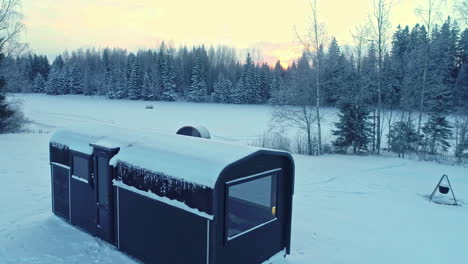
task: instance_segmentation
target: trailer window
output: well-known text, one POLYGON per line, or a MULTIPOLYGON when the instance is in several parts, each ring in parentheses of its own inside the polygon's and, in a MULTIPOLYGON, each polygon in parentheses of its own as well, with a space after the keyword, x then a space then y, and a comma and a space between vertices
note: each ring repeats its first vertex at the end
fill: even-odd
POLYGON ((228 240, 234 238, 276 219, 277 197, 277 172, 264 175, 246 177, 247 180, 241 180, 238 182, 228 183, 227 220, 227 230, 228 240))
POLYGON ((75 155, 73 155, 73 175, 77 177, 81 178, 87 181, 89 180, 89 161, 87 158, 75 155))

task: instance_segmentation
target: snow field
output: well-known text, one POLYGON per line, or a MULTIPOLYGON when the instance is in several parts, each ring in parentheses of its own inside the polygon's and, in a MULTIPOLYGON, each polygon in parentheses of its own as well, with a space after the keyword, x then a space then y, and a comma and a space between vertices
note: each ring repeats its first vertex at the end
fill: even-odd
MULTIPOLYGON (((405 263, 465 263, 468 256, 466 249, 468 242, 468 208, 465 203, 468 199, 468 169, 464 167, 442 165, 434 163, 383 157, 330 155, 315 157, 294 155, 296 166, 296 180, 293 212, 292 251, 284 263, 295 264, 324 263, 388 264, 405 263), (464 205, 456 207, 429 203, 424 196, 431 193, 443 173, 449 176, 456 196, 464 205)), ((134 260, 117 251, 111 246, 67 224, 51 213, 50 168, 48 162, 48 143, 51 133, 30 133, 28 134, 0 135, 0 177, 3 189, 0 193, 0 263, 134 263, 134 260)), ((267 130, 271 110, 265 106, 250 106, 172 103, 153 103, 155 110, 144 110, 146 102, 107 100, 99 97, 22 95, 25 115, 32 120, 36 131, 54 131, 59 128, 92 128, 99 125, 137 130, 147 134, 153 132, 174 133, 180 126, 199 123, 205 125, 216 139, 245 142, 267 130)))

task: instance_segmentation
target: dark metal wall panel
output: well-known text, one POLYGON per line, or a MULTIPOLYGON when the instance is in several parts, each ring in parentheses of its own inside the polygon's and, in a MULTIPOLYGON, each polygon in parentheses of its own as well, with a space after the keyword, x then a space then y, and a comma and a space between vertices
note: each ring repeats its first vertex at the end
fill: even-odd
POLYGON ((191 213, 169 205, 146 197, 121 188, 119 188, 119 207, 116 211, 118 212, 118 232, 120 249, 132 256, 146 263, 169 264, 207 264, 207 219, 201 217, 191 213))
POLYGON ((67 146, 60 146, 52 144, 50 144, 49 148, 50 162, 53 162, 62 164, 68 166, 70 166, 70 152, 67 146))
POLYGON ((85 230, 94 235, 96 234, 96 203, 94 191, 89 184, 73 178, 71 178, 71 223, 85 230))
POLYGON ((70 211, 69 202, 69 179, 70 181, 69 173, 69 169, 59 166, 53 164, 51 165, 52 179, 52 186, 53 206, 53 210, 55 214, 69 221, 69 209, 70 211))

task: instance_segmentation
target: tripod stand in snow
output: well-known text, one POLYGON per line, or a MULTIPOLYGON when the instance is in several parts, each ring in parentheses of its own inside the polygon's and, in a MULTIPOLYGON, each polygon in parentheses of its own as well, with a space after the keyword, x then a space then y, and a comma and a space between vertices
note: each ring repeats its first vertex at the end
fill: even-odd
POLYGON ((446 194, 450 191, 452 195, 453 199, 455 203, 452 205, 458 205, 456 198, 454 194, 453 189, 450 183, 448 176, 445 174, 444 174, 436 186, 429 198, 430 201, 432 202, 433 199, 437 191, 437 190, 442 194, 446 194), (443 183, 444 178, 446 179, 446 183, 443 183))

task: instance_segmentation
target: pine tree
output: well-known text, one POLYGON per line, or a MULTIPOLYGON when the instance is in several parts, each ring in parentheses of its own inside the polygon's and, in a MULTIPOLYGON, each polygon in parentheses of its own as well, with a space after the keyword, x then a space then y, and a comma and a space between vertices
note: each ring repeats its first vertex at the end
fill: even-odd
POLYGON ((236 84, 233 87, 232 92, 230 96, 230 103, 237 104, 241 104, 245 103, 244 98, 244 86, 243 84, 239 79, 236 84))
POLYGON ((254 65, 253 74, 252 87, 252 91, 253 97, 251 103, 254 104, 258 104, 262 102, 262 91, 261 84, 262 86, 261 73, 261 68, 258 66, 254 65))
POLYGON ((65 64, 65 63, 61 55, 60 55, 56 57, 53 62, 52 67, 56 69, 61 70, 64 68, 65 64))
POLYGON ((155 69, 152 73, 152 91, 154 100, 159 100, 161 99, 160 97, 162 92, 161 76, 157 69, 155 69))
POLYGON ((161 67, 160 65, 161 73, 161 94, 160 98, 165 101, 174 101, 177 99, 176 90, 175 76, 173 64, 172 55, 168 53, 162 45, 160 53, 161 67))
POLYGON ((33 89, 35 93, 45 93, 45 90, 46 82, 44 78, 41 73, 37 73, 37 74, 34 80, 33 89))
POLYGON ((117 69, 113 72, 114 74, 113 79, 114 77, 114 83, 113 88, 115 92, 115 98, 120 99, 127 98, 128 91, 126 87, 127 82, 125 74, 124 75, 125 70, 121 69, 117 69))
POLYGON ((257 92, 258 90, 257 83, 255 80, 255 66, 251 58, 250 54, 248 54, 244 65, 242 71, 240 79, 237 84, 238 99, 234 100, 238 103, 252 104, 258 101, 258 96, 257 92))
POLYGON ((65 77, 66 87, 64 90, 64 93, 77 94, 83 94, 84 92, 84 87, 83 83, 84 75, 82 74, 83 70, 84 69, 78 69, 80 68, 76 65, 72 65, 68 70, 64 71, 65 74, 64 79, 65 77))
POLYGON ((202 102, 206 101, 207 93, 207 86, 203 76, 204 76, 205 71, 198 58, 197 61, 194 66, 192 70, 191 85, 188 93, 186 97, 187 100, 193 102, 202 102))
POLYGON ((461 65, 457 79, 456 84, 456 94, 455 98, 456 102, 456 105, 459 111, 457 111, 461 113, 464 115, 468 116, 468 62, 461 65))
POLYGON ((291 74, 289 80, 290 86, 287 93, 283 95, 289 105, 290 104, 300 106, 305 105, 312 106, 314 102, 314 98, 312 86, 313 81, 311 68, 306 53, 303 53, 302 57, 297 61, 297 67, 295 62, 291 70, 291 74))
POLYGON ((324 95, 324 99, 327 104, 332 104, 336 103, 340 96, 343 83, 345 63, 345 59, 340 50, 337 40, 333 36, 330 46, 326 55, 324 59, 322 70, 323 70, 323 83, 322 88, 324 95))
POLYGON ((338 115, 340 121, 335 123, 336 129, 332 131, 333 135, 337 137, 333 144, 336 148, 346 151, 351 146, 354 154, 360 151, 367 151, 371 135, 371 131, 368 120, 369 118, 369 111, 365 105, 361 103, 353 103, 349 101, 342 101, 339 106, 340 113, 338 115))
POLYGON ((128 98, 132 100, 137 100, 141 98, 142 97, 141 93, 142 89, 143 78, 142 73, 142 68, 140 63, 140 59, 132 54, 134 56, 129 56, 129 63, 128 61, 129 73, 127 83, 128 98))
POLYGON ((271 104, 282 105, 286 103, 284 99, 286 97, 282 96, 283 90, 283 81, 284 83, 283 77, 283 73, 284 71, 281 65, 280 61, 276 61, 275 67, 272 74, 272 79, 270 85, 270 99, 269 101, 271 104))
POLYGON ((65 91, 67 87, 64 74, 63 74, 62 70, 61 70, 57 68, 53 68, 49 74, 49 78, 46 84, 45 88, 45 92, 50 95, 56 95, 65 94, 65 91))
POLYGON ((431 101, 431 109, 429 119, 426 123, 422 130, 424 134, 424 148, 428 153, 432 154, 436 154, 441 151, 446 152, 451 145, 449 140, 452 135, 452 127, 449 123, 446 117, 449 113, 451 97, 450 91, 447 87, 441 86, 434 96, 431 101))
POLYGON ((269 66, 267 64, 263 64, 260 70, 260 83, 259 87, 260 99, 259 103, 263 103, 268 102, 268 101, 271 97, 271 75, 269 66))
MULTIPOLYGON (((423 89, 423 83, 424 67, 420 67, 426 63, 424 63, 426 54, 425 53, 427 38, 427 33, 425 27, 416 24, 411 31, 409 38, 409 43, 406 51, 406 66, 401 65, 398 60, 394 62, 394 67, 399 68, 404 66, 405 72, 403 76, 401 91, 401 96, 400 105, 403 110, 407 111, 411 111, 415 109, 419 109, 421 106, 421 93, 423 89)), ((425 110, 427 104, 424 99, 421 109, 425 110)), ((405 56, 404 52, 401 50, 401 56, 405 56)), ((399 52, 400 48, 394 48, 399 52)))
POLYGON ((143 81, 142 92, 142 99, 147 100, 155 100, 155 97, 153 84, 149 76, 151 76, 147 73, 145 73, 143 81))
POLYGON ((459 64, 461 65, 467 63, 468 63, 468 28, 465 28, 460 37, 459 44, 459 64))
POLYGON ((389 146, 391 151, 398 153, 398 157, 404 158, 406 153, 410 151, 415 151, 418 140, 417 132, 415 127, 410 118, 409 117, 409 121, 401 121, 395 122, 392 126, 388 135, 389 139, 389 146))
POLYGON ((405 85, 404 81, 408 73, 407 67, 408 65, 408 57, 410 50, 410 38, 409 27, 407 26, 402 29, 399 24, 396 31, 393 36, 391 57, 385 57, 384 64, 384 78, 391 96, 390 100, 387 99, 387 104, 401 106, 401 95, 405 89, 409 89, 405 85))
POLYGON ((218 78, 218 80, 214 86, 214 91, 212 95, 213 101, 217 103, 232 103, 231 96, 232 86, 232 82, 224 77, 224 75, 220 74, 218 78))

